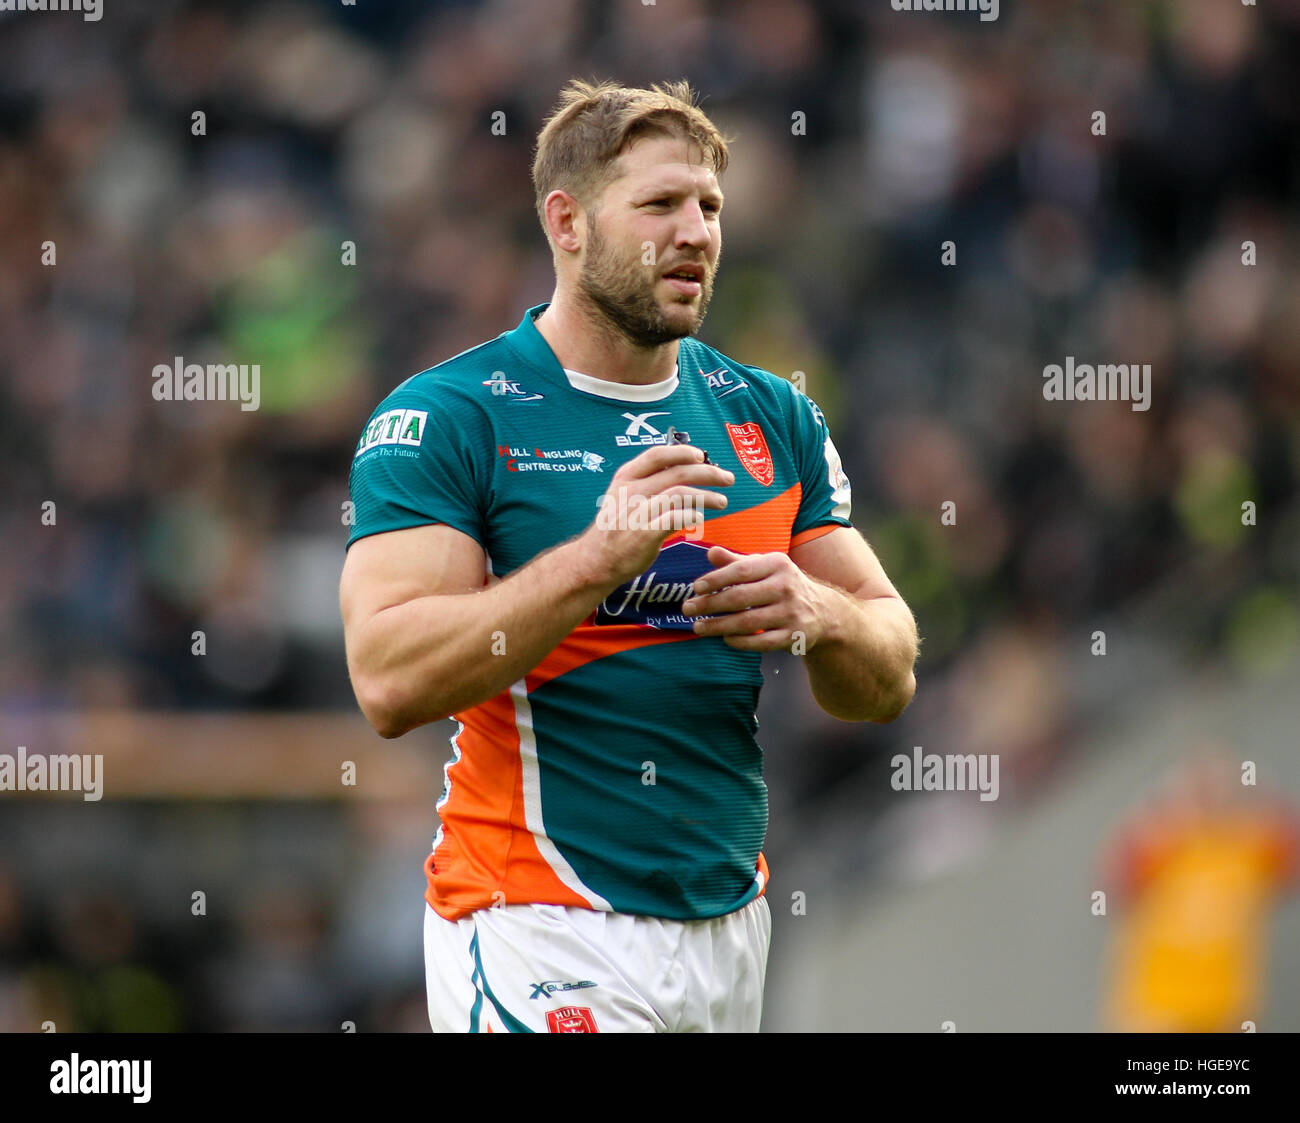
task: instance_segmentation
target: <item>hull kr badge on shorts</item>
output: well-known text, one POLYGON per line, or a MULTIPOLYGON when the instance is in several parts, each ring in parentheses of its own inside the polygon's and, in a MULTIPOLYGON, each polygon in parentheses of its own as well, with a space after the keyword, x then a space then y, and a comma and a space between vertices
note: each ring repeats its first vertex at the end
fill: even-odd
POLYGON ((750 422, 738 425, 727 423, 726 428, 732 444, 741 463, 753 478, 764 486, 770 486, 774 478, 774 467, 766 441, 761 428, 757 423, 750 422))
POLYGON ((583 1007, 567 1006, 546 1013, 550 1033, 597 1033, 598 1029, 591 1009, 583 1007))

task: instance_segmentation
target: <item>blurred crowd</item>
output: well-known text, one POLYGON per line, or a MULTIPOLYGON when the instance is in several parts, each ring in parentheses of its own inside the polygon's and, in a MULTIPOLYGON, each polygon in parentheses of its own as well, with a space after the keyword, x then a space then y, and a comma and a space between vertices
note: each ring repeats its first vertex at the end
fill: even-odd
POLYGON ((125 802, 86 811, 85 805, 19 805, 0 818, 0 1032, 121 1032, 264 1031, 347 1032, 427 1030, 420 942, 422 880, 410 830, 423 833, 430 815, 427 806, 377 804, 344 812, 328 804, 175 805, 125 802))
MULTIPOLYGON (((902 13, 864 0, 536 0, 220 3, 112 0, 99 23, 53 12, 0 15, 0 432, 7 453, 0 528, 0 713, 52 708, 351 708, 336 600, 351 452, 371 408, 400 380, 516 325, 525 308, 550 298, 553 278, 528 179, 533 138, 568 77, 689 78, 732 143, 720 281, 701 337, 735 359, 793 378, 824 408, 853 485, 854 516, 918 618, 924 643, 914 718, 938 751, 1001 751, 1010 791, 1060 753, 1082 710, 1069 673, 1105 620, 1166 589, 1184 590, 1165 610, 1185 656, 1214 653, 1249 674, 1270 674, 1300 646, 1296 591, 1300 436, 1300 0, 1253 6, 1197 0, 1124 4, 1007 0, 992 24, 965 13, 902 13), (261 364, 261 407, 153 400, 153 367, 183 361, 261 364), (1042 369, 1066 361, 1151 364, 1151 405, 1044 401, 1042 369)), ((774 825, 861 766, 863 732, 818 714, 793 663, 777 662, 764 700, 774 825)), ((302 940, 321 919, 305 905, 283 922, 302 940)))

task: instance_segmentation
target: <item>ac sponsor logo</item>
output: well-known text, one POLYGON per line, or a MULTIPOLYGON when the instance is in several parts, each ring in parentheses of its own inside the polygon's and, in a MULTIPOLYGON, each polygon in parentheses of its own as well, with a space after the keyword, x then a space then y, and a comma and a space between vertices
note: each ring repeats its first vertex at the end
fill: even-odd
POLYGON ((596 453, 582 449, 553 449, 545 450, 535 446, 533 448, 497 445, 497 457, 506 459, 507 470, 513 472, 541 471, 558 472, 580 472, 585 471, 602 473, 606 458, 596 453))
POLYGON ((483 381, 481 385, 489 388, 494 396, 503 397, 516 402, 529 402, 543 400, 544 394, 526 391, 517 380, 507 379, 503 371, 494 371, 491 378, 483 381))
POLYGON ((375 416, 367 426, 359 440, 354 459, 380 446, 408 446, 417 447, 421 444, 427 422, 427 411, 408 409, 394 409, 375 416))
POLYGON ((688 617, 681 612, 681 604, 692 595, 695 580, 716 568, 707 561, 707 552, 713 543, 699 543, 678 539, 662 549, 649 569, 611 592, 597 607, 594 620, 595 625, 641 624, 664 630, 693 631, 694 621, 705 617, 698 616, 688 617))
POLYGON ((713 371, 705 372, 701 369, 698 374, 706 380, 707 386, 711 389, 722 391, 715 396, 720 398, 734 391, 745 388, 749 385, 743 380, 736 381, 731 377, 732 373, 727 367, 721 367, 713 371))

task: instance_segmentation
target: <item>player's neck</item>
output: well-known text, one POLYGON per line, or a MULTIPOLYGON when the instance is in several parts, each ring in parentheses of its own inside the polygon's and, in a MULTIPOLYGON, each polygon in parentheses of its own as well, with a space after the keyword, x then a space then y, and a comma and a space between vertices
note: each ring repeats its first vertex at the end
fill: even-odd
POLYGON ((637 347, 607 321, 596 309, 585 307, 581 302, 565 298, 557 289, 548 308, 533 322, 563 367, 606 380, 631 385, 647 385, 671 379, 676 369, 678 356, 678 341, 674 340, 656 347, 646 348, 637 347))

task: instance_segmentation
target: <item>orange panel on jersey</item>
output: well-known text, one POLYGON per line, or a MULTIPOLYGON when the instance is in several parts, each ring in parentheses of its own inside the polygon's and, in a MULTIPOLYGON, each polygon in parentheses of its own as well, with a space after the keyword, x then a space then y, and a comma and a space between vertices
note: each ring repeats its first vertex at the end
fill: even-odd
MULTIPOLYGON (((526 689, 531 693, 547 682, 576 668, 612 654, 651 644, 693 639, 691 632, 667 632, 640 625, 593 625, 593 614, 563 640, 526 678, 526 689)), ((710 519, 704 524, 702 540, 742 553, 788 552, 790 544, 789 530, 797 513, 801 497, 801 485, 796 483, 784 492, 754 507, 710 519)), ((665 548, 679 541, 696 541, 683 533, 664 540, 665 548)), ((814 537, 835 527, 826 527, 809 532, 814 537)))
POLYGON ((791 540, 791 548, 798 546, 821 537, 837 529, 844 529, 838 524, 831 524, 822 526, 810 528, 794 536, 791 540))
POLYGON ((530 694, 543 684, 573 669, 612 654, 658 643, 676 642, 695 638, 691 633, 662 631, 639 624, 621 625, 595 625, 590 623, 592 616, 571 633, 531 672, 525 678, 526 688, 530 694))
POLYGON ((797 482, 785 491, 755 506, 707 519, 703 527, 703 539, 741 553, 788 552, 791 540, 790 532, 797 515, 802 495, 801 485, 797 482))
POLYGON ((426 901, 443 917, 453 921, 479 908, 492 906, 501 900, 493 895, 504 892, 506 904, 545 900, 557 904, 589 907, 586 901, 564 885, 539 852, 524 816, 522 769, 513 699, 506 691, 456 717, 465 725, 457 740, 462 755, 449 769, 450 794, 442 809, 443 837, 436 851, 428 856, 424 865, 427 880, 426 901), (508 827, 492 820, 507 805, 511 810, 508 827))

